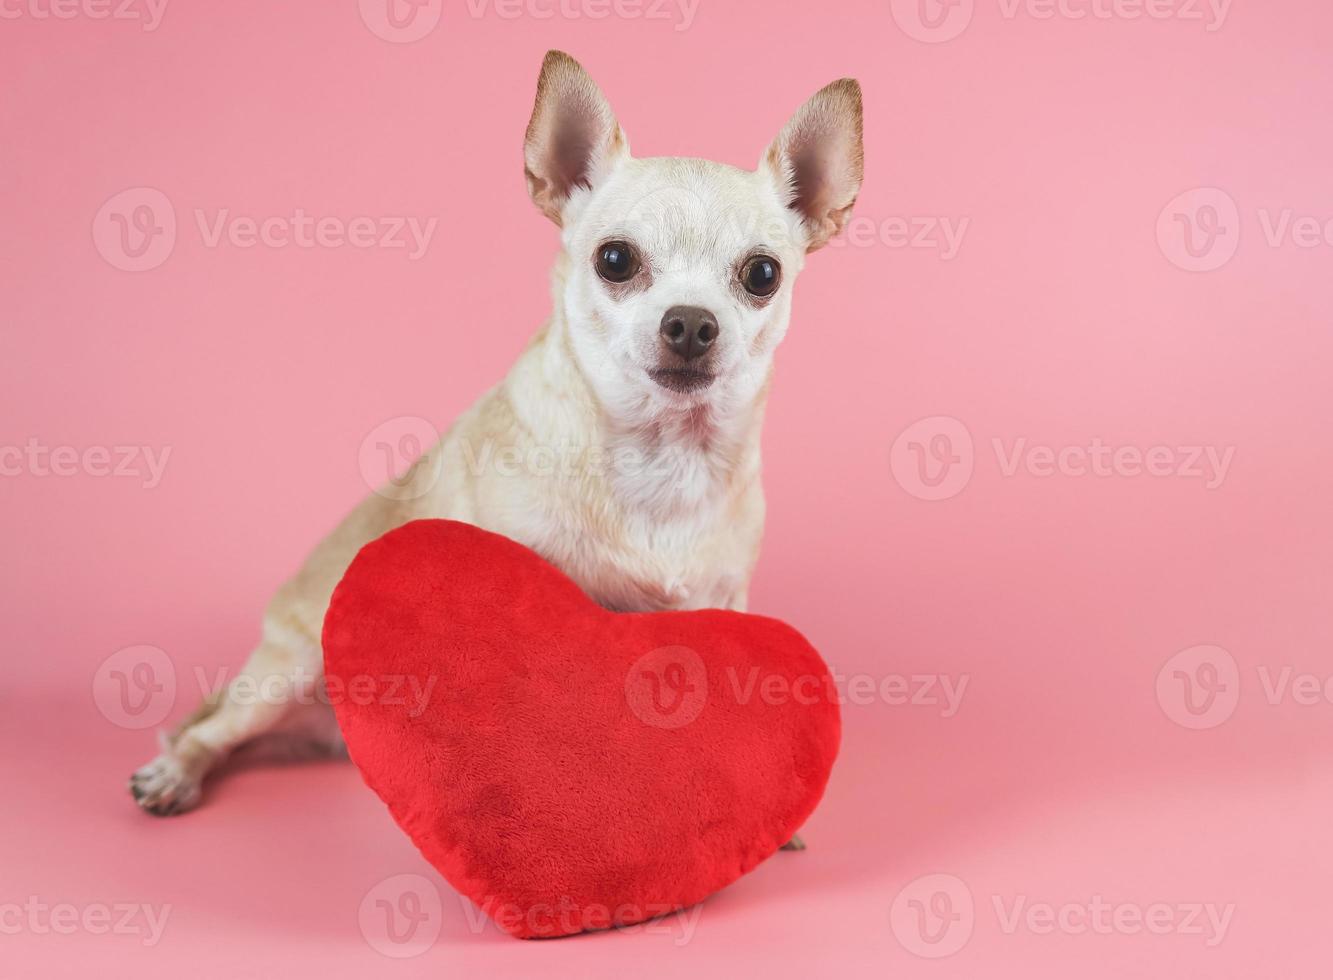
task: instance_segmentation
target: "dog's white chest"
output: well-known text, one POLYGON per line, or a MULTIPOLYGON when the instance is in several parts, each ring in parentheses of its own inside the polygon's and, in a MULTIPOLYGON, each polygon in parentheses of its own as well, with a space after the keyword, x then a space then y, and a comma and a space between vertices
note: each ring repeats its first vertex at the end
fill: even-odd
POLYGON ((599 604, 621 611, 650 611, 734 606, 743 590, 747 571, 746 550, 723 528, 658 529, 651 532, 629 532, 611 539, 593 542, 586 536, 565 542, 564 556, 552 556, 599 604))

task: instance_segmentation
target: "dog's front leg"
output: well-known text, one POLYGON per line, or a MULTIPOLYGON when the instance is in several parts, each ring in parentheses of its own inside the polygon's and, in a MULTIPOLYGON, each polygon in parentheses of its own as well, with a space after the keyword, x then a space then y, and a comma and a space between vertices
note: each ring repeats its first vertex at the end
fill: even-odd
POLYGON ((408 507, 377 495, 367 498, 316 548, 299 573, 278 591, 265 614, 262 639, 241 670, 219 694, 210 698, 171 736, 163 740, 161 754, 130 776, 130 793, 144 810, 161 816, 187 812, 200 802, 204 777, 235 749, 262 736, 280 736, 269 740, 308 754, 310 749, 331 754, 343 748, 326 698, 320 698, 323 672, 320 630, 332 591, 359 547, 414 516, 408 507))
POLYGON ((161 754, 131 775, 130 790, 137 803, 146 811, 163 817, 191 810, 200 802, 204 777, 236 747, 273 731, 295 711, 329 711, 327 707, 301 695, 311 694, 320 675, 320 648, 317 641, 305 637, 266 637, 250 656, 243 669, 220 694, 206 702, 171 737, 164 739, 161 754))

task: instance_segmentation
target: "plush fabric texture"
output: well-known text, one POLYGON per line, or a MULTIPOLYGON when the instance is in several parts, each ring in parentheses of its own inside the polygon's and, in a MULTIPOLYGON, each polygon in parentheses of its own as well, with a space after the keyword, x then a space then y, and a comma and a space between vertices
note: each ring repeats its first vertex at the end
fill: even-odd
POLYGON ((612 613, 596 605, 565 575, 525 546, 467 524, 429 519, 406 525, 363 547, 334 593, 323 634, 328 691, 355 765, 424 855, 448 881, 515 937, 550 937, 638 922, 695 904, 758 865, 794 834, 818 804, 837 753, 841 721, 832 681, 817 651, 793 628, 773 619, 728 611, 612 613))

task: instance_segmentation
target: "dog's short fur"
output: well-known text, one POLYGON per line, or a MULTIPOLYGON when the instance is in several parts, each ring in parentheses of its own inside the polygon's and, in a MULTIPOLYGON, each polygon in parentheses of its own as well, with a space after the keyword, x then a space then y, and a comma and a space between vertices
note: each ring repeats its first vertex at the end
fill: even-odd
POLYGON ((431 517, 467 521, 525 543, 559 566, 601 604, 617 610, 743 608, 763 529, 764 504, 759 479, 759 434, 775 349, 787 331, 793 284, 808 252, 822 246, 845 225, 862 176, 860 88, 848 78, 825 87, 800 109, 750 172, 699 159, 635 159, 605 97, 576 61, 561 52, 546 56, 525 144, 525 171, 532 201, 562 229, 562 249, 553 273, 554 313, 501 383, 483 396, 401 480, 364 500, 320 546, 268 606, 260 643, 242 670, 250 696, 239 697, 238 680, 196 712, 130 780, 134 797, 147 812, 174 815, 197 805, 207 772, 240 745, 270 734, 332 752, 342 749, 331 711, 308 695, 321 674, 321 623, 333 589, 360 546, 408 520, 431 517))

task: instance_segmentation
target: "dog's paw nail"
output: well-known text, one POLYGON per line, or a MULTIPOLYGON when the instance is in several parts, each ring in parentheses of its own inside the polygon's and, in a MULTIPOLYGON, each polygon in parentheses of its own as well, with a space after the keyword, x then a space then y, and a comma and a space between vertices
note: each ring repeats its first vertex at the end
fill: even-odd
POLYGON ((130 778, 129 791, 134 800, 144 811, 157 816, 169 816, 183 813, 193 808, 199 801, 201 795, 199 779, 182 764, 181 760, 170 754, 165 753, 134 773, 130 778))

